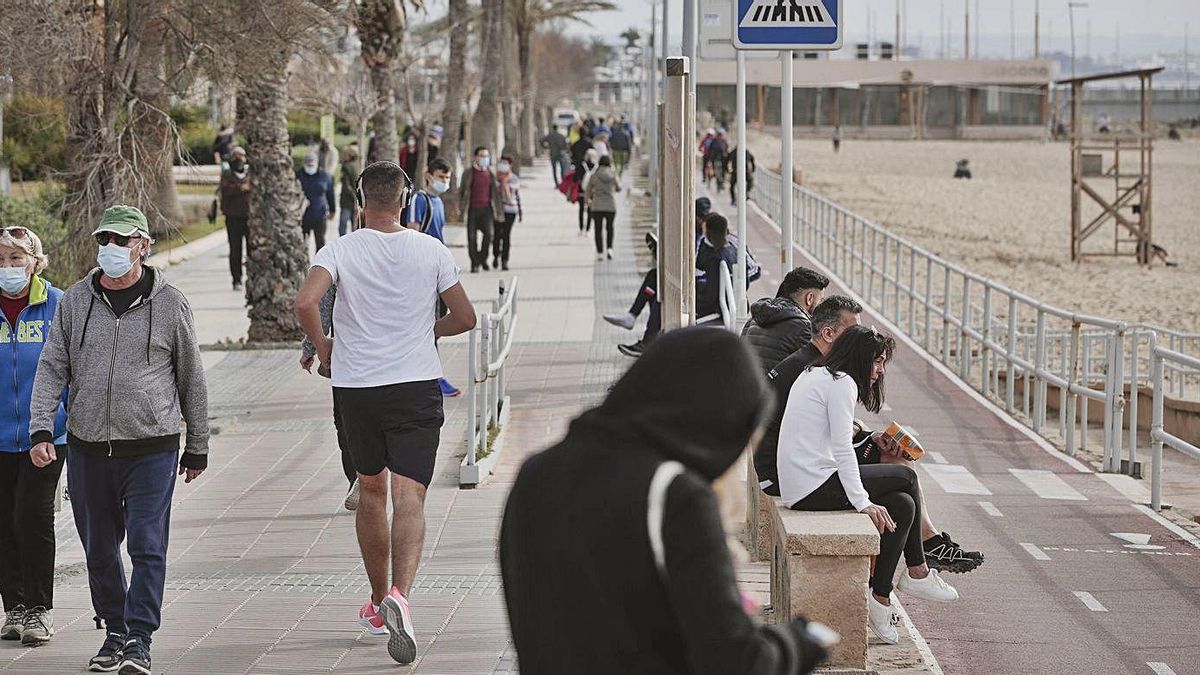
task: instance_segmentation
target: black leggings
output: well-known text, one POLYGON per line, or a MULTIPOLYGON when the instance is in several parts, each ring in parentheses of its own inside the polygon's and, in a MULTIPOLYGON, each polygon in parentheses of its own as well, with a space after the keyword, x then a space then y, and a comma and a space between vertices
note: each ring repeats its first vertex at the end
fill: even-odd
MULTIPOLYGON (((885 507, 896 524, 895 532, 885 530, 880 536, 880 552, 876 559, 875 572, 869 583, 875 595, 886 598, 892 591, 894 574, 902 551, 908 567, 919 566, 925 563, 920 526, 921 519, 919 485, 916 473, 907 465, 859 465, 861 481, 873 504, 885 507)), ((836 471, 826 482, 790 508, 796 510, 819 511, 852 510, 836 471)))
POLYGON ((581 232, 588 231, 591 229, 592 214, 588 208, 586 198, 581 194, 578 199, 579 211, 579 229, 581 232))
POLYGON ((604 253, 605 249, 605 242, 607 245, 607 249, 612 249, 614 238, 614 230, 615 212, 611 211, 593 211, 592 213, 595 223, 595 228, 594 238, 596 246, 596 250, 598 254, 604 253), (608 233, 605 239, 605 231, 608 233))
POLYGON ((0 452, 0 571, 0 592, 5 610, 10 611, 19 605, 52 609, 56 546, 54 522, 55 493, 67 454, 67 445, 58 445, 56 449, 57 460, 42 469, 32 465, 29 452, 14 453, 0 452))
POLYGON ((495 223, 493 242, 493 257, 503 263, 507 263, 509 259, 510 248, 511 244, 511 232, 518 214, 514 213, 505 213, 504 221, 495 223))
POLYGON ((657 297, 657 269, 653 268, 645 276, 631 307, 629 313, 637 317, 646 306, 649 303, 657 297))

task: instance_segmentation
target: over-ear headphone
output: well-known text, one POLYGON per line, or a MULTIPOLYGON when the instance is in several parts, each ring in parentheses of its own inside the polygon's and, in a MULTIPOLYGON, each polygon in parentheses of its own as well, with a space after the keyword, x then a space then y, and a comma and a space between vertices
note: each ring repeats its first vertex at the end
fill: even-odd
POLYGON ((406 206, 409 202, 414 191, 415 185, 411 178, 404 169, 394 162, 384 160, 375 162, 365 168, 358 176, 355 185, 355 197, 360 210, 365 207, 365 195, 362 189, 362 184, 363 176, 369 171, 375 167, 382 167, 393 168, 400 171, 405 180, 405 185, 403 199, 406 206))

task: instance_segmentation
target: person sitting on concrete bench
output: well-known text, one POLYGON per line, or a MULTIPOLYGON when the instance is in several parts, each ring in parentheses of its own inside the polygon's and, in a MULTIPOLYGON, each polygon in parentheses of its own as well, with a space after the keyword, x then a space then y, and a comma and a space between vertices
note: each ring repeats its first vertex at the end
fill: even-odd
POLYGON ((896 347, 893 339, 871 327, 850 326, 837 338, 827 355, 802 373, 791 390, 781 425, 777 463, 782 501, 791 509, 806 511, 854 510, 868 515, 880 533, 880 549, 869 584, 868 617, 871 630, 884 642, 895 645, 898 640, 890 598, 896 569, 902 553, 906 564, 896 588, 921 599, 947 602, 959 599, 958 592, 927 565, 921 538, 922 503, 917 475, 909 466, 888 464, 859 465, 853 443, 855 405, 860 403, 871 412, 878 412, 884 401, 884 373, 896 347))
MULTIPOLYGON (((790 391, 798 378, 808 367, 828 354, 837 338, 849 327, 859 325, 859 315, 864 308, 846 296, 830 296, 813 311, 814 334, 811 341, 769 370, 767 377, 776 397, 777 409, 753 457, 760 488, 769 495, 779 496, 777 453, 781 424, 790 391)), ((922 490, 920 523, 923 549, 929 566, 943 572, 965 573, 975 569, 983 563, 984 554, 965 550, 932 522, 922 490)), ((865 425, 856 420, 853 442, 859 464, 888 464, 911 465, 895 442, 882 433, 866 431, 865 425)))
POLYGON ((751 317, 742 330, 742 334, 758 357, 763 372, 769 371, 774 364, 778 363, 803 347, 813 336, 812 320, 810 314, 823 298, 824 291, 830 282, 829 278, 809 268, 797 267, 789 272, 780 283, 775 298, 763 298, 753 303, 750 311, 751 317))
POLYGON ((499 538, 499 559, 511 632, 523 675, 623 673, 800 675, 811 672, 825 657, 817 625, 797 619, 767 625, 751 617, 744 607, 712 483, 732 467, 745 448, 757 438, 773 404, 750 351, 730 331, 692 326, 662 335, 613 387, 604 402, 574 420, 562 442, 528 459, 521 468, 506 502, 499 538))
POLYGON ((956 169, 953 177, 956 179, 972 179, 972 174, 969 165, 969 161, 966 159, 961 159, 956 164, 956 169))

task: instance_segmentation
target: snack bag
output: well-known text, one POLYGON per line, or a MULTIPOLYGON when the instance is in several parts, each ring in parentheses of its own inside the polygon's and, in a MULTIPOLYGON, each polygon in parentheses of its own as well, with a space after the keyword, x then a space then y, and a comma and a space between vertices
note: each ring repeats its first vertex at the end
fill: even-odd
POLYGON ((921 444, 912 431, 903 427, 894 421, 885 429, 884 434, 900 445, 906 458, 911 461, 918 461, 924 454, 924 450, 921 444))

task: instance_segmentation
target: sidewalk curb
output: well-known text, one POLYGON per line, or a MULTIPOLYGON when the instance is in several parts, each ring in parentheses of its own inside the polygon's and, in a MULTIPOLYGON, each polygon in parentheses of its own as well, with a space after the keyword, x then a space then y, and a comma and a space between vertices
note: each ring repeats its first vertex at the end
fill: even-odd
POLYGON ((477 461, 473 467, 468 467, 466 455, 461 461, 459 485, 459 489, 472 489, 486 485, 500 459, 504 446, 505 432, 510 422, 511 398, 506 396, 503 401, 502 410, 497 422, 499 429, 495 438, 492 443, 492 449, 488 456, 477 461))
POLYGON ((178 247, 174 247, 151 255, 146 261, 147 265, 158 268, 165 268, 185 261, 208 252, 214 249, 228 238, 223 228, 201 238, 178 247))

